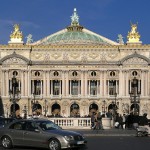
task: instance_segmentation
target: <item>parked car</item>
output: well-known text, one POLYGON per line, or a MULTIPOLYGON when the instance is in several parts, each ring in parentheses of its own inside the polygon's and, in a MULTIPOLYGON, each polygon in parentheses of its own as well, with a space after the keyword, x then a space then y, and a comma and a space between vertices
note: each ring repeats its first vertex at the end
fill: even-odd
POLYGON ((27 120, 21 119, 23 120, 16 120, 13 122, 0 129, 0 139, 3 147, 8 149, 13 147, 14 146, 28 146, 35 147, 46 148, 50 150, 59 150, 67 148, 83 148, 83 150, 86 146, 87 141, 85 139, 80 133, 72 131, 64 130, 60 127, 51 121, 44 119, 25 119, 27 120))
POLYGON ((16 119, 10 118, 8 118, 0 117, 0 128, 1 128, 15 120, 16 119))

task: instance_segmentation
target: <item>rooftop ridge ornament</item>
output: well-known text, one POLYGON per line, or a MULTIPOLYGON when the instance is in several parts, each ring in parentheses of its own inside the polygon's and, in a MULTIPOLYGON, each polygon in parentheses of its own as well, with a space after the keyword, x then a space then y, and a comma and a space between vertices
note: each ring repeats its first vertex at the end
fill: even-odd
POLYGON ((23 40, 22 42, 23 38, 23 35, 21 31, 20 32, 20 28, 19 24, 16 24, 12 27, 14 27, 14 31, 12 33, 11 31, 10 37, 10 41, 7 43, 12 44, 23 44, 23 40))
POLYGON ((74 11, 72 16, 71 17, 71 25, 74 25, 72 26, 76 25, 75 26, 78 25, 79 25, 79 16, 78 16, 76 8, 74 8, 74 11))
POLYGON ((128 42, 126 43, 131 44, 141 44, 142 42, 140 40, 140 35, 137 30, 137 27, 138 23, 136 24, 132 24, 131 22, 131 31, 127 33, 129 34, 127 36, 128 42))
POLYGON ((76 8, 74 8, 74 11, 72 16, 71 17, 71 25, 67 27, 67 30, 72 32, 73 31, 80 31, 81 32, 83 28, 83 26, 80 26, 79 23, 79 16, 78 16, 76 8))

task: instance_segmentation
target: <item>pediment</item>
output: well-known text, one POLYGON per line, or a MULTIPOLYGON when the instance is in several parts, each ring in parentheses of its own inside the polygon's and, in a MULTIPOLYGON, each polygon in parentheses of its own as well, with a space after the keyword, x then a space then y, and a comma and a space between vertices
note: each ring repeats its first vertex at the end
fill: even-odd
POLYGON ((16 57, 11 57, 13 58, 9 58, 5 60, 4 60, 2 64, 7 65, 11 65, 9 64, 13 65, 12 64, 18 65, 16 64, 21 65, 22 64, 23 65, 27 65, 27 62, 24 60, 20 58, 16 57))
POLYGON ((139 65, 137 64, 142 65, 148 65, 148 62, 145 60, 141 58, 137 57, 132 57, 134 58, 130 58, 124 61, 123 64, 124 65, 139 65))

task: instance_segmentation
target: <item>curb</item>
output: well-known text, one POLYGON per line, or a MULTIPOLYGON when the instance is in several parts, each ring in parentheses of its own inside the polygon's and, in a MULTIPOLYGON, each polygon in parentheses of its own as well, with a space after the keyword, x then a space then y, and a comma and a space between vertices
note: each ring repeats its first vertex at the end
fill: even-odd
POLYGON ((82 134, 86 137, 95 137, 99 136, 97 137, 101 136, 99 137, 106 136, 104 137, 109 136, 121 136, 119 137, 125 136, 123 137, 128 136, 126 137, 133 136, 137 136, 134 134, 102 134, 96 133, 98 134, 82 134))

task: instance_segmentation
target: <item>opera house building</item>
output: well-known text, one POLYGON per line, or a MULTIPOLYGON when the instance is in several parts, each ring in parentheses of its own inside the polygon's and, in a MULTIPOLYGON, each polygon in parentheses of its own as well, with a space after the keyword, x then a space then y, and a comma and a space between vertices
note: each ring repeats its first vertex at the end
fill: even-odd
POLYGON ((87 29, 79 23, 79 17, 75 8, 71 17, 71 23, 65 28, 38 41, 33 41, 31 33, 27 38, 26 43, 23 39, 23 32, 18 24, 15 24, 10 32, 10 39, 6 45, 0 44, 0 94, 1 98, 0 105, 0 115, 11 116, 13 113, 22 115, 25 111, 29 115, 36 113, 48 116, 77 117, 85 117, 90 116, 92 112, 101 112, 104 114, 109 111, 112 112, 116 111, 120 114, 127 114, 132 113, 140 115, 147 113, 149 118, 150 116, 150 45, 143 44, 140 40, 140 36, 137 24, 133 24, 129 25, 129 31, 127 31, 127 41, 124 42, 122 35, 118 34, 118 40, 114 41, 87 29))

